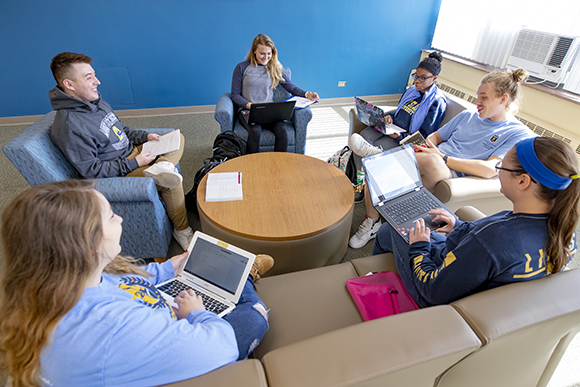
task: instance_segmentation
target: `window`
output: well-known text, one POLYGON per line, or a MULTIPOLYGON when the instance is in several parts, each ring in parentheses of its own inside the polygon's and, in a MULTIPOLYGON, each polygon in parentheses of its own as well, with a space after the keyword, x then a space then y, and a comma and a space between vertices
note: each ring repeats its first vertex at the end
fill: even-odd
MULTIPOLYGON (((551 1, 529 0, 489 0, 484 3, 465 0, 442 0, 439 16, 432 45, 435 48, 482 63, 500 68, 505 68, 510 54, 518 33, 522 28, 568 36, 580 36, 580 0, 555 0, 551 1)), ((564 89, 575 92, 580 94, 580 56, 575 61, 565 82, 564 89)))

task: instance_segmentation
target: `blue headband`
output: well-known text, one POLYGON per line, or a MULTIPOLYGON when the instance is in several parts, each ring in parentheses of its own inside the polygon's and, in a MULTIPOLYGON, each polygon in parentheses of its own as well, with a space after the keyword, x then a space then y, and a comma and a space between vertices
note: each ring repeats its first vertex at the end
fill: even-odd
POLYGON ((537 137, 520 141, 516 146, 516 151, 519 162, 528 174, 540 183, 548 188, 555 190, 562 190, 568 187, 572 180, 572 178, 558 175, 545 166, 539 159, 536 154, 534 147, 534 142, 537 137))

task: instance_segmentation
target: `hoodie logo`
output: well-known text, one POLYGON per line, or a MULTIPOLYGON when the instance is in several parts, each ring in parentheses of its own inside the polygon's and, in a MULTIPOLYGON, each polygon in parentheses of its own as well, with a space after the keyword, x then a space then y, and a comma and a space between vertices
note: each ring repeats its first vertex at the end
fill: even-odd
POLYGON ((110 132, 110 130, 114 123, 118 121, 118 119, 114 113, 110 112, 103 119, 100 125, 100 130, 108 139, 110 132))

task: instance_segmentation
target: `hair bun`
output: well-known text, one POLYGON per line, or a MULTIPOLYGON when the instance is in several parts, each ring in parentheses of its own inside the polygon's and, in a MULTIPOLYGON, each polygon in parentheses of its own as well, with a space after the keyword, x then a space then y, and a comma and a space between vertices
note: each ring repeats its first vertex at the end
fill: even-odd
POLYGON ((518 83, 520 83, 524 81, 528 78, 529 74, 527 70, 519 68, 512 72, 512 74, 513 80, 518 83))
POLYGON ((442 54, 439 52, 434 51, 429 54, 429 58, 433 58, 439 61, 440 62, 442 62, 443 58, 442 54))

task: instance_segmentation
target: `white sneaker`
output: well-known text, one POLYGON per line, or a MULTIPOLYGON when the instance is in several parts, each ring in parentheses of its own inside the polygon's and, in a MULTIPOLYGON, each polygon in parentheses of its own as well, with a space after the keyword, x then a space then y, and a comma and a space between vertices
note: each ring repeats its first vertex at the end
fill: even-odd
POLYGON ((381 222, 380 218, 374 220, 367 217, 359 227, 359 229, 356 234, 351 237, 349 241, 349 244, 352 248, 357 249, 365 246, 368 241, 375 238, 376 234, 381 226, 382 222, 381 222))
POLYGON ((184 251, 187 250, 192 239, 194 234, 192 229, 193 228, 189 227, 183 230, 178 230, 174 229, 173 232, 173 236, 175 239, 177 241, 184 251))
POLYGON ((177 186, 182 183, 182 177, 175 166, 170 162, 166 161, 162 161, 157 163, 143 171, 143 175, 147 177, 152 177, 154 180, 156 185, 166 188, 173 188, 177 186))
POLYGON ((382 147, 377 147, 372 145, 367 141, 360 135, 354 132, 349 139, 349 145, 352 151, 356 154, 364 158, 370 156, 383 152, 382 147))

